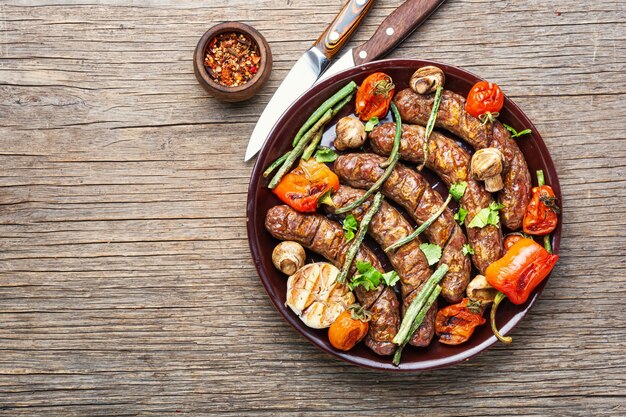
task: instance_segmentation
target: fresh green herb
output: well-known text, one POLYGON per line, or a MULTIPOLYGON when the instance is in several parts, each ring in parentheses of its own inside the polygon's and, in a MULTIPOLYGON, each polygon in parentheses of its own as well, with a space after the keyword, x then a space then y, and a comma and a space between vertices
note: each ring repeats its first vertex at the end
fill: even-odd
POLYGON ((370 223, 372 219, 377 212, 383 200, 383 197, 381 193, 376 193, 370 206, 360 222, 359 227, 354 240, 351 244, 347 251, 341 271, 337 279, 339 283, 345 282, 351 267, 352 263, 358 252, 361 244, 364 238, 370 223))
POLYGON ((438 245, 430 243, 423 243, 418 247, 425 255, 429 265, 433 265, 437 263, 440 259, 442 255, 442 249, 438 245))
POLYGON ((469 245, 471 244, 464 244, 462 248, 462 254, 465 256, 470 255, 474 255, 475 253, 474 249, 469 245))
POLYGON ((369 291, 378 287, 382 280, 386 285, 391 286, 395 285, 399 281, 399 276, 394 270, 383 274, 375 268, 368 262, 357 261, 356 266, 358 272, 350 281, 348 285, 349 289, 352 290, 359 286, 363 286, 365 290, 369 291))
POLYGON ((465 193, 468 183, 465 181, 460 181, 462 182, 455 183, 451 185, 449 192, 456 201, 458 201, 462 198, 465 193))
POLYGON ((388 247, 384 249, 386 253, 402 246, 418 237, 421 233, 429 227, 445 210, 451 200, 451 195, 448 196, 443 205, 429 218, 420 226, 413 232, 409 235, 405 237, 398 240, 388 247))
POLYGON ((378 117, 372 117, 372 118, 368 120, 368 121, 365 125, 365 132, 371 132, 374 128, 379 122, 379 121, 378 117))
POLYGON ((532 130, 530 129, 525 129, 519 132, 518 132, 512 127, 508 125, 503 123, 503 126, 511 133, 511 137, 513 138, 520 137, 520 136, 532 133, 532 130))
POLYGON ((391 287, 395 285, 399 280, 400 278, 396 271, 392 270, 384 274, 382 274, 382 278, 386 285, 391 287))
POLYGON ((351 240, 355 237, 355 233, 357 230, 358 224, 356 218, 351 214, 350 213, 343 221, 342 225, 343 229, 345 232, 345 237, 346 241, 350 241, 351 240))
POLYGON ((382 274, 377 270, 368 262, 357 261, 356 266, 358 273, 354 275, 348 284, 349 289, 352 290, 359 286, 363 286, 366 291, 372 290, 378 287, 382 274))
POLYGON ((467 227, 470 228, 483 228, 490 225, 498 226, 500 220, 499 217, 499 210, 505 207, 504 205, 493 202, 487 208, 483 208, 472 220, 467 227))
POLYGON ((330 148, 326 147, 320 147, 315 154, 315 159, 319 162, 333 162, 337 159, 338 155, 337 153, 330 148))
POLYGON ((435 124, 440 106, 442 93, 443 89, 443 85, 441 85, 436 89, 433 105, 425 130, 424 141, 422 146, 423 154, 423 161, 418 168, 419 172, 423 169, 428 159, 428 149, 429 139, 435 124))
POLYGON ((458 211, 454 216, 454 220, 456 220, 459 224, 463 224, 468 213, 468 211, 462 207, 461 208, 460 206, 458 211))

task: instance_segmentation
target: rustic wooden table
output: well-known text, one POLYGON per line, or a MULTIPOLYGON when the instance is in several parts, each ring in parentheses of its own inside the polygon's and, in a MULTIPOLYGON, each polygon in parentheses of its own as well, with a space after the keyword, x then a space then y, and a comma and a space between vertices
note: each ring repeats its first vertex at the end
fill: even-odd
MULTIPOLYGON (((499 83, 536 123, 554 156, 564 193, 564 230, 561 259, 540 301, 515 333, 512 347, 498 346, 468 362, 448 369, 412 375, 381 374, 344 364, 317 350, 285 323, 274 310, 259 281, 248 251, 244 214, 251 164, 242 162, 247 141, 258 116, 289 68, 340 8, 342 0, 301 0, 119 1, 6 0, 0 4, 0 374, 0 416, 171 415, 175 414, 328 415, 577 415, 626 413, 626 334, 623 317, 626 276, 625 124, 626 120, 626 7, 624 1, 450 1, 393 53, 394 57, 421 57, 458 65, 499 83), (205 95, 192 73, 192 53, 199 36, 210 26, 226 19, 250 22, 266 36, 274 53, 274 72, 259 96, 243 104, 224 105, 205 95)), ((364 41, 401 0, 379 0, 351 44, 364 41)))

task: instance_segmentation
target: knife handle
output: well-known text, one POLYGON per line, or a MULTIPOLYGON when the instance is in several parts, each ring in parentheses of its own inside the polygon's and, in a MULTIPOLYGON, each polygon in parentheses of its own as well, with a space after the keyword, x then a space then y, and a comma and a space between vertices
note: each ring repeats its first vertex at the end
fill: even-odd
POLYGON ((391 51, 394 47, 408 36, 430 16, 445 0, 407 0, 396 9, 384 20, 370 39, 353 50, 354 61, 357 65, 373 61, 384 56, 391 51))
POLYGON ((348 40, 359 24, 371 8, 375 0, 349 0, 344 6, 332 22, 314 44, 329 60, 334 57, 348 40))

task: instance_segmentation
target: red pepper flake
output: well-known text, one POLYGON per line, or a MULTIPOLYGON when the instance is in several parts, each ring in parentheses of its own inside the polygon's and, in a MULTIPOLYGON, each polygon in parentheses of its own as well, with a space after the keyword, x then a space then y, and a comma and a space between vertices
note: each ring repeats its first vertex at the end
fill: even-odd
POLYGON ((205 53, 204 65, 211 77, 217 82, 228 87, 235 87, 243 85, 252 79, 258 71, 261 59, 258 46, 251 38, 244 34, 240 33, 231 32, 229 33, 223 33, 218 35, 210 41, 205 53))

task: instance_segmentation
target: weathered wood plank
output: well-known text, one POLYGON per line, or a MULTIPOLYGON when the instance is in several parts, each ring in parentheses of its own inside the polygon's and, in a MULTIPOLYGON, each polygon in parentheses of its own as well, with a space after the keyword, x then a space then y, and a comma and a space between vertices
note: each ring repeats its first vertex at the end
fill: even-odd
MULTIPOLYGON (((355 368, 321 354, 280 319, 260 286, 247 246, 244 209, 251 164, 242 163, 246 142, 259 114, 295 60, 321 32, 343 2, 339 0, 316 1, 286 0, 145 1, 139 4, 113 0, 90 2, 27 0, 0 3, 0 395, 0 415, 41 415, 58 416, 207 414, 260 415, 491 415, 623 415, 626 392, 626 333, 621 314, 626 282, 626 200, 624 196, 626 145, 621 126, 626 120, 626 6, 620 1, 450 1, 391 55, 395 57, 421 57, 458 65, 498 82, 534 121, 554 155, 564 195, 564 229, 561 261, 535 309, 514 332, 514 346, 499 346, 463 364, 448 369, 415 375, 386 375, 355 368), (271 79, 259 96, 246 103, 223 105, 206 96, 194 79, 190 58, 198 37, 210 26, 222 20, 246 20, 266 35, 276 60, 271 79)), ((377 25, 402 0, 379 0, 351 44, 366 41, 377 25)))

